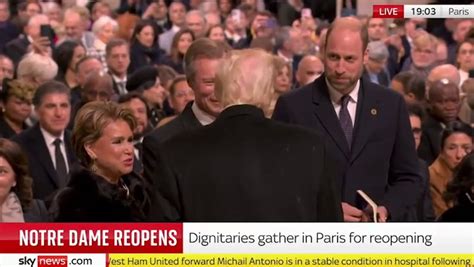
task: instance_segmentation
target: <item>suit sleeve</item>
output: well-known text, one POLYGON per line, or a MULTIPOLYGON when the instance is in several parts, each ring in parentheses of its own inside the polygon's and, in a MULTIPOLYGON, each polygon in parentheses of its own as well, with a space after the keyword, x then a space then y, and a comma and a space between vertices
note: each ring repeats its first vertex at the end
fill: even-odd
POLYGON ((415 144, 410 125, 409 118, 405 103, 400 96, 398 99, 398 125, 392 152, 390 163, 390 167, 388 185, 384 200, 380 204, 386 207, 389 213, 389 219, 392 221, 401 221, 409 210, 415 208, 416 202, 421 196, 422 179, 419 173, 419 164, 415 149, 415 144))
POLYGON ((336 177, 335 166, 334 161, 328 152, 328 147, 326 142, 324 142, 324 150, 323 171, 321 176, 319 177, 321 182, 320 184, 317 203, 318 203, 318 221, 327 222, 339 222, 343 221, 343 217, 340 194, 336 189, 335 182, 336 177))
POLYGON ((149 221, 181 221, 181 205, 179 199, 179 193, 177 181, 170 165, 163 152, 163 147, 153 139, 157 138, 150 136, 144 139, 144 154, 143 158, 144 166, 144 174, 147 180, 151 182, 155 195, 152 201, 152 205, 149 217, 149 221))

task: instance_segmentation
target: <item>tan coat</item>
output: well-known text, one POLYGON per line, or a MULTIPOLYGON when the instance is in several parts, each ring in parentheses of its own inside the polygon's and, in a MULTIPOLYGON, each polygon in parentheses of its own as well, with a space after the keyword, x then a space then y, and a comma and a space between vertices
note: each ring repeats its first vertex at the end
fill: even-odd
POLYGON ((436 217, 438 217, 452 205, 446 202, 443 198, 443 194, 446 190, 447 185, 453 178, 453 172, 442 158, 439 156, 432 164, 429 168, 430 180, 430 189, 433 205, 433 207, 436 217))

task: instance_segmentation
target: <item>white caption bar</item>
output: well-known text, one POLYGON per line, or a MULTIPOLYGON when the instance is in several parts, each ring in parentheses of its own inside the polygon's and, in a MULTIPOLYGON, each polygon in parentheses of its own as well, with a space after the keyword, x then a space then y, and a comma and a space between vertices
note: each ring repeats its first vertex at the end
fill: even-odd
POLYGON ((474 18, 474 5, 404 5, 404 17, 407 18, 474 18))
POLYGON ((474 253, 473 241, 474 224, 462 223, 445 224, 441 223, 395 223, 381 224, 365 223, 361 224, 351 223, 183 223, 183 253, 190 253, 413 253, 420 254, 424 253, 469 254, 474 253))
POLYGON ((29 267, 46 266, 85 266, 102 267, 106 267, 106 254, 71 254, 65 253, 59 254, 55 253, 47 254, 30 254, 19 253, 15 254, 0 254, 0 267, 10 267, 25 266, 29 267))

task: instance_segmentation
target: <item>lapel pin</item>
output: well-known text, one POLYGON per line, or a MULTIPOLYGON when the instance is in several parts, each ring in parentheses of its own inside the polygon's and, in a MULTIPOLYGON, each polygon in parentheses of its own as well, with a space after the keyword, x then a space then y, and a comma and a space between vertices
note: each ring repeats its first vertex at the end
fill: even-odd
POLYGON ((371 113, 373 116, 377 115, 377 110, 374 108, 371 109, 371 113))

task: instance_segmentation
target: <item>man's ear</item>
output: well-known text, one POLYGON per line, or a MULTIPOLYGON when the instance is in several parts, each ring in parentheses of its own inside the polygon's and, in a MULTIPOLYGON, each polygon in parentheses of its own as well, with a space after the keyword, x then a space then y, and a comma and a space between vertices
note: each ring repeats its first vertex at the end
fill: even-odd
POLYGON ((367 64, 368 60, 368 48, 366 49, 365 50, 363 54, 363 64, 367 64))

